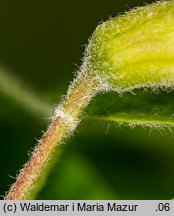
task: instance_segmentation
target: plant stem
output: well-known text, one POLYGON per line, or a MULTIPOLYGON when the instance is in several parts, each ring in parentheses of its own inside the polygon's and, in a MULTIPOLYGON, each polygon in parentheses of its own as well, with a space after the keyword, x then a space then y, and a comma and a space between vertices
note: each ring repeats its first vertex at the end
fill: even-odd
POLYGON ((56 147, 62 143, 62 139, 67 137, 72 133, 79 123, 81 114, 91 99, 96 93, 96 90, 99 84, 99 83, 96 77, 92 76, 88 73, 79 73, 76 79, 71 85, 68 91, 66 96, 61 104, 56 108, 55 113, 53 117, 52 122, 47 131, 44 135, 42 139, 34 151, 28 163, 24 167, 21 171, 14 185, 12 185, 8 193, 5 198, 7 200, 21 200, 26 198, 31 189, 34 185, 35 181, 40 174, 43 169, 52 155, 56 147))

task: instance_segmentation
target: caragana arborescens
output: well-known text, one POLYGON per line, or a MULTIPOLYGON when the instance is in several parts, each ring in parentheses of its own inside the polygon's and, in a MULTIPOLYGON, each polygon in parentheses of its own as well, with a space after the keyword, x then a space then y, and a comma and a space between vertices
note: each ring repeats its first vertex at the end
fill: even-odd
POLYGON ((118 17, 109 20, 99 25, 94 32, 86 49, 82 65, 75 78, 71 84, 66 95, 58 105, 52 118, 52 122, 47 131, 33 153, 29 161, 21 171, 15 183, 10 189, 5 198, 10 200, 21 199, 25 199, 52 154, 54 150, 62 141, 65 138, 71 134, 77 126, 81 119, 81 115, 84 110, 92 98, 98 93, 102 92, 115 91, 120 93, 137 88, 147 87, 152 88, 161 88, 165 89, 174 87, 174 0, 158 2, 144 7, 137 8, 118 17))

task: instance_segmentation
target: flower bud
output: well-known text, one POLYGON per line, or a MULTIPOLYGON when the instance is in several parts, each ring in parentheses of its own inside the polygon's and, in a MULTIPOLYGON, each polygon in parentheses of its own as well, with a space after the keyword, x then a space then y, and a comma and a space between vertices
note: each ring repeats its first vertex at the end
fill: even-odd
POLYGON ((96 75, 100 75, 106 84, 113 89, 121 92, 130 90, 134 88, 147 87, 169 87, 174 86, 174 1, 157 2, 144 7, 140 7, 133 10, 122 15, 104 22, 97 27, 90 40, 85 55, 84 64, 81 68, 86 67, 88 71, 93 71, 96 75))

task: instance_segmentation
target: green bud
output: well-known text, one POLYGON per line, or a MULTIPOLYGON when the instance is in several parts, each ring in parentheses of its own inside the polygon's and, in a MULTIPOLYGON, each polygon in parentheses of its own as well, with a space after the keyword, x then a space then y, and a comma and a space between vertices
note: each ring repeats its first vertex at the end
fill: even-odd
MULTIPOLYGON (((107 90, 114 90, 120 92, 128 91, 134 88, 147 87, 174 87, 174 0, 171 1, 158 2, 145 7, 138 8, 127 13, 119 17, 114 18, 98 26, 91 38, 85 54, 84 61, 80 71, 77 75, 75 80, 71 84, 66 95, 57 107, 51 124, 39 144, 34 151, 29 162, 24 167, 21 171, 15 183, 10 189, 5 199, 10 200, 17 200, 26 199, 38 176, 44 168, 47 162, 51 157, 57 146, 61 144, 62 140, 70 135, 74 131, 81 119, 81 115, 88 104, 98 91, 107 90)), ((148 120, 144 119, 141 122, 137 120, 137 124, 154 125, 157 127, 161 126, 164 120, 155 120, 147 115, 148 120)), ((127 122, 131 122, 135 124, 131 118, 127 118, 127 122)), ((171 125, 170 119, 167 119, 166 124, 171 125)), ((123 118, 120 119, 124 122, 123 118)))
POLYGON ((85 54, 84 63, 82 68, 101 76, 105 83, 111 88, 117 91, 123 92, 134 88, 145 87, 169 87, 174 86, 174 0, 154 3, 145 7, 139 7, 118 17, 109 20, 101 24, 97 27, 90 40, 85 54))

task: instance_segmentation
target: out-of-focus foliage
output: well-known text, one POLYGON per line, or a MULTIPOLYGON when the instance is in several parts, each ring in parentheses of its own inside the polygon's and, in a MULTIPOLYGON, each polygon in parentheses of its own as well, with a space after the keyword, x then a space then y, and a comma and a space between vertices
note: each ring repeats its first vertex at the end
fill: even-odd
MULTIPOLYGON (((46 173, 43 183, 33 194, 30 198, 41 199, 171 199, 174 195, 174 147, 173 132, 167 129, 161 130, 138 127, 132 129, 110 121, 109 116, 117 118, 118 114, 125 118, 132 116, 137 112, 142 116, 147 114, 160 121, 170 116, 174 113, 172 100, 174 92, 154 94, 149 92, 136 91, 136 95, 126 94, 121 97, 115 94, 101 95, 94 99, 73 137, 61 146, 62 154, 53 164, 50 173, 46 173), (101 120, 104 114, 106 119, 101 120), (93 117, 97 115, 97 119, 93 117)), ((142 5, 144 1, 133 1, 129 0, 119 1, 90 1, 85 2, 77 0, 68 2, 32 0, 27 2, 20 0, 15 1, 9 0, 0 3, 1 12, 0 26, 0 57, 1 63, 10 69, 14 75, 23 80, 24 88, 33 91, 37 92, 37 97, 45 104, 56 105, 61 95, 65 93, 68 85, 73 76, 72 72, 77 68, 74 64, 80 64, 79 60, 84 49, 81 45, 87 43, 87 39, 98 23, 102 19, 106 20, 109 15, 113 16, 134 6, 142 5)), ((49 113, 40 115, 30 111, 31 107, 22 106, 20 101, 14 100, 1 90, 0 95, 0 145, 1 149, 0 154, 1 159, 0 168, 1 175, 0 182, 0 194, 4 194, 14 179, 8 176, 15 176, 17 170, 27 161, 28 155, 36 144, 36 138, 40 138, 49 121, 49 113)))
POLYGON ((159 91, 155 93, 148 89, 146 90, 137 90, 132 93, 122 95, 121 97, 114 93, 97 96, 89 107, 88 109, 87 116, 89 119, 93 119, 107 121, 111 121, 116 122, 120 125, 128 125, 132 127, 139 125, 148 127, 153 128, 157 128, 161 130, 168 128, 168 130, 172 129, 174 125, 174 107, 173 100, 174 96, 173 92, 165 92, 159 91))

